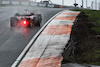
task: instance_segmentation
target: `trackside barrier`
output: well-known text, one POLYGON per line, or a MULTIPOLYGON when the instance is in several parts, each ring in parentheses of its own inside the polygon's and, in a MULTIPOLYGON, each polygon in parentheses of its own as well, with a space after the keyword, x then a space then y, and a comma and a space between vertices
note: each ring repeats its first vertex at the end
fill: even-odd
POLYGON ((2 4, 10 4, 10 1, 2 1, 2 4))
POLYGON ((54 5, 54 8, 59 8, 59 5, 54 5))
POLYGON ((49 4, 37 2, 24 1, 0 1, 0 4, 5 4, 9 5, 10 4, 14 5, 18 5, 31 6, 37 6, 44 7, 57 8, 62 8, 62 6, 61 5, 53 4, 49 4))
POLYGON ((39 6, 44 7, 46 7, 46 4, 42 3, 39 3, 39 6))
POLYGON ((65 47, 65 46, 68 42, 69 41, 72 28, 73 23, 74 24, 73 22, 75 21, 76 17, 79 13, 80 12, 77 12, 65 10, 66 11, 63 11, 54 17, 45 28, 34 43, 27 53, 26 55, 21 62, 18 67, 61 67, 61 62, 63 59, 62 54, 63 50, 65 47))
POLYGON ((21 2, 21 5, 29 5, 29 2, 21 2))
POLYGON ((19 5, 20 2, 18 1, 12 1, 11 3, 14 5, 19 5))
POLYGON ((38 3, 31 2, 30 5, 33 6, 38 6, 38 3))
POLYGON ((47 7, 54 7, 54 5, 52 4, 48 4, 47 7))

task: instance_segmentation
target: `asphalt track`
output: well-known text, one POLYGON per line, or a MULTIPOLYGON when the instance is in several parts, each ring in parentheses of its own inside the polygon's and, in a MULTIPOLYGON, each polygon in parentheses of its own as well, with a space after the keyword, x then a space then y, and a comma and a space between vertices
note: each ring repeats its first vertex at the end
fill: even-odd
POLYGON ((10 17, 11 17, 16 13, 21 13, 26 9, 27 9, 31 12, 37 13, 42 15, 42 21, 41 26, 43 26, 47 20, 57 13, 58 12, 62 10, 63 9, 55 8, 56 9, 52 8, 37 7, 21 6, 9 6, 5 7, 0 7, 0 67, 11 67, 11 66, 13 63, 17 58, 20 54, 31 39, 37 32, 40 28, 41 27, 26 28, 17 28, 19 27, 15 28, 11 28, 10 25, 10 17))

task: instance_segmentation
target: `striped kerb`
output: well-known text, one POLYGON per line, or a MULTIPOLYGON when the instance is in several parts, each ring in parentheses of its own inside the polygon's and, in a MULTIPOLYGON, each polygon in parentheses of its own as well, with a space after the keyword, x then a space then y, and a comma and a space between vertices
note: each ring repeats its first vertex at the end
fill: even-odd
POLYGON ((72 28, 73 22, 75 21, 76 17, 79 13, 80 12, 69 11, 65 10, 67 11, 64 11, 57 16, 51 21, 50 22, 40 35, 35 42, 26 55, 19 65, 18 67, 61 67, 61 63, 63 59, 62 54, 63 50, 65 47, 65 46, 68 42, 69 41, 72 28))
POLYGON ((77 18, 75 17, 55 17, 54 20, 75 20, 77 18))
POLYGON ((72 25, 48 25, 41 34, 42 35, 62 35, 69 34, 70 35, 72 27, 72 25))
POLYGON ((60 13, 60 15, 78 15, 80 13, 60 13))

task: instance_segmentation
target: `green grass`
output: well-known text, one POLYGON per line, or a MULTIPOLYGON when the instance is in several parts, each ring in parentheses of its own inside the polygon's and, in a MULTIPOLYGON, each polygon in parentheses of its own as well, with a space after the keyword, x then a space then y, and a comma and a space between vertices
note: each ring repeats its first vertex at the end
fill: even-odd
MULTIPOLYGON (((86 21, 84 21, 81 23, 82 26, 86 26, 86 28, 85 29, 81 28, 79 28, 83 31, 86 30, 85 33, 87 33, 87 36, 82 37, 79 39, 77 41, 76 50, 77 48, 76 52, 77 51, 75 55, 76 61, 82 63, 91 64, 96 65, 100 65, 100 37, 98 36, 97 38, 97 35, 100 35, 100 10, 75 10, 73 11, 77 11, 86 12, 84 13, 88 16, 88 20, 86 21), (85 25, 85 22, 89 23, 85 25)), ((80 35, 80 33, 76 34, 82 36, 82 32, 80 35)), ((77 27, 79 23, 79 26, 80 24, 80 23, 79 22, 81 21, 78 22, 77 23, 77 27)), ((75 34, 76 38, 77 38, 77 37, 75 34)), ((81 19, 83 19, 82 17, 81 19)), ((76 30, 75 32, 77 32, 76 30)))
POLYGON ((95 50, 96 53, 100 53, 100 50, 95 50))
POLYGON ((72 10, 74 11, 78 11, 85 12, 85 13, 88 17, 89 23, 93 24, 94 26, 94 27, 90 29, 93 30, 97 32, 100 32, 100 10, 72 10))
POLYGON ((100 27, 92 27, 92 31, 93 30, 97 32, 100 32, 100 27))
POLYGON ((100 62, 92 62, 87 64, 92 64, 96 65, 100 64, 100 62))
POLYGON ((97 20, 97 22, 100 26, 100 20, 97 20))
POLYGON ((1 4, 0 3, 0 7, 6 6, 7 5, 1 4))

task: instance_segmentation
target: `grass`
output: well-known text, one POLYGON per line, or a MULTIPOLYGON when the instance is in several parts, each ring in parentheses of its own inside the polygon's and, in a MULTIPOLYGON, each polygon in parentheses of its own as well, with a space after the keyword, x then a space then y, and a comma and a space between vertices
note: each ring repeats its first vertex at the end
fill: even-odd
POLYGON ((74 11, 78 11, 85 12, 85 13, 88 17, 89 22, 94 25, 94 27, 90 29, 93 30, 97 32, 100 32, 100 10, 72 10, 74 11))
POLYGON ((92 27, 91 29, 97 32, 100 32, 100 27, 92 27))
POLYGON ((83 21, 80 23, 81 22, 76 22, 77 24, 76 25, 78 29, 75 31, 74 30, 75 33, 74 33, 75 38, 78 38, 77 41, 75 55, 76 61, 79 63, 83 63, 96 65, 100 65, 100 36, 97 37, 97 35, 100 35, 100 11, 98 10, 75 10, 73 11, 78 11, 85 12, 85 16, 86 14, 88 16, 88 20, 86 21, 83 21), (92 24, 92 27, 88 26, 92 24), (87 26, 86 22, 89 24, 87 26), (85 35, 83 37, 83 34, 87 34, 85 35), (78 34, 76 35, 75 35, 76 32, 78 34), (79 32, 80 30, 81 34, 79 32), (81 28, 80 26, 81 24, 81 28), (95 33, 97 34, 94 34, 95 33), (78 35, 80 36, 77 36, 78 35))
POLYGON ((0 3, 0 7, 6 6, 7 5, 1 4, 0 3))

